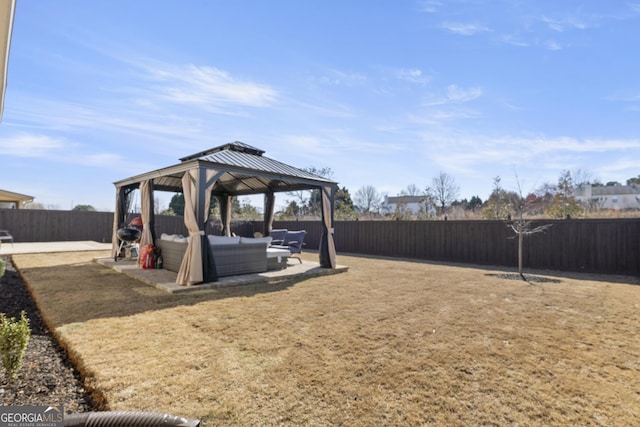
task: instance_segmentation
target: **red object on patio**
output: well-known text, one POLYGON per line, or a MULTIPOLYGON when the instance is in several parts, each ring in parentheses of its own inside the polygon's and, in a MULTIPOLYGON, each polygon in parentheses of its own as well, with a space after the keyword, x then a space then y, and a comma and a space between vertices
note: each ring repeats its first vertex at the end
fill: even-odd
POLYGON ((155 269, 155 248, 153 244, 147 244, 143 245, 140 251, 140 266, 144 269, 155 269))
POLYGON ((136 216, 131 221, 130 220, 129 227, 140 229, 138 230, 143 231, 143 224, 142 220, 140 216, 136 216))

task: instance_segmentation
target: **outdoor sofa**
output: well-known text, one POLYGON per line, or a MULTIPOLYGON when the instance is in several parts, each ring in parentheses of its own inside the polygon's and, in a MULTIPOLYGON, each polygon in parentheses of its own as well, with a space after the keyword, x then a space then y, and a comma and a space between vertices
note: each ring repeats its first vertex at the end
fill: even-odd
MULTIPOLYGON (((284 268, 291 253, 287 250, 268 249, 271 237, 257 238, 214 236, 207 236, 210 246, 210 252, 218 277, 232 276, 245 274, 258 273, 284 268)), ((160 239, 156 239, 156 246, 160 249, 163 260, 163 268, 175 272, 179 271, 187 246, 187 239, 181 236, 163 234, 160 239)), ((211 267, 211 259, 208 263, 211 267)))

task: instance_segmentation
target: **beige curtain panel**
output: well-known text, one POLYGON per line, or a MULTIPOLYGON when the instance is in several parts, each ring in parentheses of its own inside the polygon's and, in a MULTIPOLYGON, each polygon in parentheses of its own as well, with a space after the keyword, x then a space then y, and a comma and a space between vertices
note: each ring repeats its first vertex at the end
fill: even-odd
POLYGON ((204 279, 203 266, 202 238, 205 234, 204 227, 208 219, 211 194, 219 172, 211 169, 206 170, 198 169, 192 169, 184 174, 182 181, 183 194, 185 202, 184 219, 190 237, 185 255, 178 273, 176 281, 177 284, 190 286, 198 283, 202 283, 204 279), (199 210, 200 200, 202 197, 202 211, 199 210))
MULTIPOLYGON (((150 180, 140 182, 141 211, 141 216, 143 227, 139 245, 141 249, 144 245, 153 243, 153 240, 151 226, 151 218, 153 207, 153 197, 150 180)), ((143 257, 139 256, 138 261, 142 263, 143 257)))

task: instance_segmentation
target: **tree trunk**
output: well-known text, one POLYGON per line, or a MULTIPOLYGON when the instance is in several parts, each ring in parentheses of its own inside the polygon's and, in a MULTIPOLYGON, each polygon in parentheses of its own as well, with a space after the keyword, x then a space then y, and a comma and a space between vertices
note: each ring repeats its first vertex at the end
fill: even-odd
POLYGON ((524 233, 520 232, 518 234, 518 271, 523 280, 527 280, 524 278, 523 271, 523 247, 524 233))

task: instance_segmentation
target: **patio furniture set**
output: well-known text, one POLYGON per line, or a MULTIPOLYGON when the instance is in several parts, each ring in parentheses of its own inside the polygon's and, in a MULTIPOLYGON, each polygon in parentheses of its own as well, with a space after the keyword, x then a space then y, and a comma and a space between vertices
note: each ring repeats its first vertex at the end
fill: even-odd
MULTIPOLYGON (((304 237, 306 233, 304 230, 295 232, 284 230, 283 234, 276 233, 277 241, 273 235, 255 238, 235 236, 231 237, 208 235, 207 239, 210 246, 209 255, 209 267, 215 270, 218 277, 232 276, 245 274, 258 273, 286 268, 288 259, 295 254, 300 262, 299 255, 302 251, 304 237)), ((188 239, 180 235, 170 235, 163 233, 160 238, 156 240, 156 247, 160 249, 163 260, 163 268, 178 273, 187 248, 188 239)))

